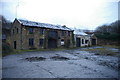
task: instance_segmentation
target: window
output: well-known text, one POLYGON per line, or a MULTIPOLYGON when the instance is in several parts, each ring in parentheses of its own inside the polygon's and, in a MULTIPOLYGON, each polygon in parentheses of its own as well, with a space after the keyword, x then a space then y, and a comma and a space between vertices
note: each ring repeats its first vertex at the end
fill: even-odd
POLYGON ((44 29, 40 29, 40 34, 43 35, 44 33, 44 29))
POLYGON ((88 42, 88 40, 85 40, 86 45, 88 42))
POLYGON ((29 28, 29 34, 33 34, 33 28, 29 28))
POLYGON ((17 32, 18 34, 19 30, 17 27, 17 32))
POLYGON ((49 31, 48 34, 48 38, 57 39, 58 39, 58 35, 57 31, 49 31))
POLYGON ((84 39, 82 39, 82 44, 84 44, 84 39))
POLYGON ((62 31, 61 34, 61 36, 64 36, 64 31, 62 31))
POLYGON ((44 41, 44 39, 40 39, 39 42, 39 46, 41 46, 42 48, 44 41))
POLYGON ((64 46, 64 39, 62 39, 61 42, 61 46, 64 46))
POLYGON ((33 46, 34 44, 34 39, 33 38, 29 38, 29 46, 33 46))
POLYGON ((14 28, 13 30, 13 35, 14 33, 14 28))
POLYGON ((2 40, 6 40, 6 35, 4 34, 2 34, 2 40))
POLYGON ((68 36, 70 36, 70 31, 68 31, 68 36))

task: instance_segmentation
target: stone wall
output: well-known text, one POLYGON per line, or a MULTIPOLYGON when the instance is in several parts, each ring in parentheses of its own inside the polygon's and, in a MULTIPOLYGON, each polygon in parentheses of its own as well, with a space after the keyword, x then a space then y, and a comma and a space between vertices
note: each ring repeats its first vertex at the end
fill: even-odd
MULTIPOLYGON (((40 34, 40 29, 42 28, 34 27, 33 32, 33 34, 29 34, 29 30, 27 30, 31 27, 29 26, 24 26, 20 24, 16 19, 13 24, 13 26, 11 30, 11 45, 14 49, 14 41, 16 41, 16 49, 28 49, 33 48, 35 49, 48 48, 48 32, 51 30, 53 30, 53 29, 50 29, 44 28, 45 30, 43 35, 40 34), (34 46, 29 46, 29 38, 33 38, 34 40, 34 46), (39 39, 44 39, 44 42, 42 47, 39 46, 39 39), (18 32, 17 34, 17 30, 18 28, 18 32), (14 34, 13 32, 14 29, 14 34)), ((58 36, 57 43, 57 48, 61 47, 61 40, 64 39, 65 46, 63 47, 73 47, 72 34, 74 32, 70 32, 70 36, 68 36, 68 31, 64 31, 65 33, 65 35, 63 36, 61 36, 61 30, 56 30, 54 31, 57 31, 58 36), (67 42, 69 41, 70 43, 67 42)))
POLYGON ((21 49, 22 45, 21 47, 21 23, 20 25, 16 19, 13 23, 11 30, 11 35, 10 40, 11 38, 10 42, 11 40, 11 47, 14 48, 14 41, 16 41, 16 49, 21 49), (18 28, 18 33, 17 31, 18 28))

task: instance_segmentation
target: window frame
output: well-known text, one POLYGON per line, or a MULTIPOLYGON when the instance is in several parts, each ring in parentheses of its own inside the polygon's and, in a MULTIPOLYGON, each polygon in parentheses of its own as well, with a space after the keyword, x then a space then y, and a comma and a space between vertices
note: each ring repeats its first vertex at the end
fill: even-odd
POLYGON ((84 44, 84 39, 82 39, 82 44, 84 44))
POLYGON ((68 36, 70 36, 70 31, 68 31, 68 36))
POLYGON ((85 40, 85 44, 89 43, 88 42, 88 40, 85 40))
POLYGON ((19 29, 17 27, 17 33, 19 33, 19 29))
POLYGON ((29 46, 33 46, 34 44, 34 38, 29 38, 29 46))
POLYGON ((39 46, 42 47, 43 47, 44 43, 44 39, 39 39, 39 46))
POLYGON ((63 31, 61 31, 61 36, 64 36, 65 34, 65 32, 63 31))
POLYGON ((14 28, 12 31, 13 35, 15 32, 14 28))
POLYGON ((40 28, 39 32, 41 36, 42 34, 43 36, 45 29, 40 28))
POLYGON ((29 30, 28 28, 29 34, 33 34, 33 28, 29 28, 29 30))

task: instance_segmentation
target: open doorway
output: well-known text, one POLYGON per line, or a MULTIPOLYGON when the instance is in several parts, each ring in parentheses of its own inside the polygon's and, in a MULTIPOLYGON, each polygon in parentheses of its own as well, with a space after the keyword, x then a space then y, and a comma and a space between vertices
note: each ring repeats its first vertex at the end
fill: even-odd
POLYGON ((57 48, 57 42, 58 36, 57 31, 49 31, 48 34, 48 48, 57 48))
POLYGON ((14 49, 16 49, 16 41, 14 41, 14 49))
POLYGON ((81 45, 81 39, 80 38, 76 38, 76 47, 80 47, 81 45))

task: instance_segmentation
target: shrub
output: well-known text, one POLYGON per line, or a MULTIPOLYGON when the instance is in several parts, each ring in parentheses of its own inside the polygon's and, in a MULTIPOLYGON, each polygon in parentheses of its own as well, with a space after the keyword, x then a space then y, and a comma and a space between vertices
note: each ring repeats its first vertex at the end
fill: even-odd
POLYGON ((112 33, 97 33, 95 34, 98 39, 102 39, 109 40, 116 41, 120 40, 119 36, 120 38, 120 35, 118 34, 114 34, 116 33, 112 34, 114 33, 110 34, 112 33))
POLYGON ((8 54, 12 52, 13 52, 13 50, 10 46, 9 44, 3 42, 2 45, 2 52, 3 56, 8 54))

